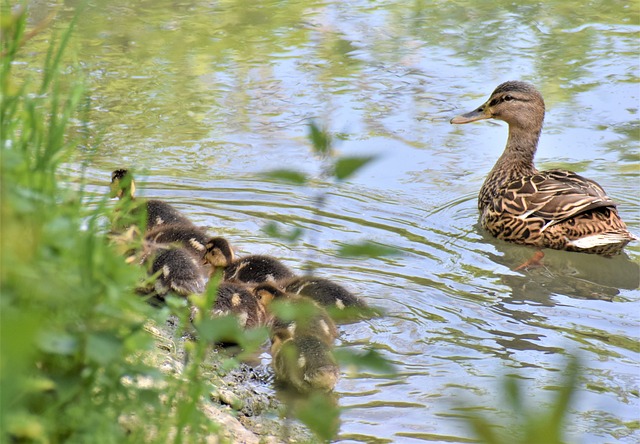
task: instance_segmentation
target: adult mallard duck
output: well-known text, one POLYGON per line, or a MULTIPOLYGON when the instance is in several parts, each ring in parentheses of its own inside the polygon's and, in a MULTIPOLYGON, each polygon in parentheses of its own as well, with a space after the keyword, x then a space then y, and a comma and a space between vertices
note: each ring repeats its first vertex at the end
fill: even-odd
POLYGON ((615 203, 597 183, 570 171, 557 169, 538 172, 533 161, 544 119, 545 106, 542 96, 532 85, 519 81, 508 81, 498 86, 487 101, 475 110, 452 119, 451 124, 462 124, 490 118, 506 121, 509 126, 509 134, 505 150, 489 174, 480 190, 478 202, 482 226, 496 237, 511 242, 549 248, 598 254, 610 256, 619 253, 628 242, 638 238, 629 232, 618 214, 615 203))

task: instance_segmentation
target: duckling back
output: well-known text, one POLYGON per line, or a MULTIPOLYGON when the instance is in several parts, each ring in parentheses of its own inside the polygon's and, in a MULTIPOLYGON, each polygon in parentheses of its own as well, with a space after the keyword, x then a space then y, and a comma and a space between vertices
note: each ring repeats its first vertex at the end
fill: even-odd
POLYGON ((348 307, 363 308, 367 307, 365 302, 342 286, 328 279, 307 276, 295 278, 287 282, 284 286, 284 291, 307 297, 326 307, 333 307, 342 310, 348 307))
POLYGON ((190 224, 174 223, 172 224, 160 225, 146 233, 145 240, 161 244, 178 244, 202 258, 206 251, 206 245, 209 238, 205 231, 190 224))
POLYGON ((147 231, 157 227, 176 224, 187 225, 193 226, 192 222, 178 210, 171 205, 161 200, 148 200, 146 203, 146 211, 147 231))
POLYGON ((265 309, 250 290, 243 285, 235 283, 221 282, 218 287, 216 300, 211 312, 212 315, 219 316, 232 314, 237 316, 240 326, 244 328, 255 328, 266 324, 267 320, 267 315, 265 309))
POLYGON ((302 393, 317 391, 332 391, 339 380, 340 371, 331 351, 331 347, 316 336, 308 335, 299 335, 283 341, 277 341, 273 343, 271 348, 272 362, 275 371, 276 381, 285 386, 292 387, 302 393))
POLYGON ((206 284, 206 274, 197 258, 189 251, 183 248, 172 248, 168 249, 161 249, 155 257, 153 261, 151 272, 154 274, 160 272, 155 284, 155 289, 158 295, 163 296, 172 291, 180 295, 185 296, 196 293, 197 294, 204 292, 206 284))
POLYGON ((334 322, 326 311, 314 301, 308 298, 283 292, 270 284, 263 284, 254 288, 254 294, 256 294, 271 316, 271 338, 272 342, 278 341, 282 342, 292 337, 309 335, 317 337, 329 346, 333 346, 334 342, 338 337, 338 331, 334 322), (294 315, 286 318, 273 313, 272 303, 289 304, 294 315))
POLYGON ((170 224, 186 224, 191 225, 191 221, 171 205, 161 200, 141 200, 135 199, 136 186, 132 174, 126 169, 117 169, 111 174, 110 193, 111 197, 119 197, 121 204, 118 209, 120 214, 114 219, 114 228, 118 230, 129 227, 132 224, 141 224, 146 221, 146 231, 158 226, 170 224))
POLYGON ((236 260, 226 267, 224 274, 224 279, 228 281, 249 283, 250 284, 257 284, 267 282, 277 282, 295 277, 293 271, 276 259, 270 256, 262 255, 250 255, 236 260))

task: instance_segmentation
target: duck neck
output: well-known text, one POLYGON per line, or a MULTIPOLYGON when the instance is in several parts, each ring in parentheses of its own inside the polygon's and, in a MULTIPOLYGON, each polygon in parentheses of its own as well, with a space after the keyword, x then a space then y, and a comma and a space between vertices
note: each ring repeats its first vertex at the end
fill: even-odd
POLYGON ((479 197, 479 206, 481 209, 497 196, 501 190, 510 182, 519 178, 537 173, 537 170, 534 165, 534 159, 541 131, 541 124, 533 128, 529 128, 513 125, 509 125, 509 134, 505 150, 488 175, 481 189, 479 197))

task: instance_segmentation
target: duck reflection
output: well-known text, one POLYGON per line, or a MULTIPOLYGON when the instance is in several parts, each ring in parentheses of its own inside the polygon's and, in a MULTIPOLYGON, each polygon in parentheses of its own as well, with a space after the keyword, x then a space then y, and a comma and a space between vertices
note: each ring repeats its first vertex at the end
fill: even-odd
MULTIPOLYGON (((613 257, 607 257, 555 250, 544 249, 545 255, 541 265, 524 270, 503 274, 500 279, 512 289, 510 300, 533 302, 548 306, 556 305, 550 295, 561 295, 579 299, 583 299, 613 301, 619 295, 621 290, 632 290, 640 288, 640 265, 634 261, 624 252, 613 257)), ((488 252, 485 254, 494 262, 513 270, 533 254, 533 250, 496 241, 487 235, 483 240, 494 245, 498 253, 488 252)))

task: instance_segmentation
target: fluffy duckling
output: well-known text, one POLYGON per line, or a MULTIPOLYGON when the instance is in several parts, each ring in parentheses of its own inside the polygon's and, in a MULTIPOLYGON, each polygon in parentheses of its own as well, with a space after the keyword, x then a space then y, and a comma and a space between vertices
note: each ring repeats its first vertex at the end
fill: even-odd
POLYGON ((268 311, 273 301, 289 303, 297 309, 294 318, 286 320, 274 315, 271 321, 271 337, 273 342, 275 337, 282 342, 292 337, 303 335, 315 335, 328 345, 332 345, 339 335, 336 325, 326 311, 316 303, 310 299, 291 294, 287 294, 272 284, 266 283, 254 287, 253 294, 268 311))
POLYGON ((171 248, 169 249, 159 249, 153 261, 151 269, 152 274, 160 273, 155 282, 154 287, 157 294, 163 298, 170 290, 181 296, 186 296, 190 294, 199 294, 205 291, 207 279, 207 274, 200 261, 195 255, 185 248, 171 248))
POLYGON ((206 246, 205 261, 215 267, 224 268, 224 274, 223 279, 226 281, 238 282, 250 284, 257 284, 265 282, 276 282, 295 277, 293 271, 276 259, 270 256, 264 255, 251 255, 236 259, 229 243, 226 239, 220 237, 216 237, 209 240, 206 246))
POLYGON ((347 308, 363 309, 367 308, 367 304, 361 299, 340 285, 328 279, 308 276, 297 277, 288 281, 284 284, 284 290, 287 292, 307 297, 315 301, 324 307, 333 308, 340 310, 347 308))
MULTIPOLYGON (((239 345, 238 340, 242 330, 257 328, 268 324, 268 317, 265 309, 247 286, 241 284, 225 282, 219 282, 217 290, 217 295, 213 307, 208 311, 208 315, 212 318, 231 315, 237 319, 237 328, 227 331, 217 331, 215 342, 220 345, 226 346, 239 345)), ((200 309, 195 305, 191 307, 191 314, 190 318, 193 323, 200 318, 200 309)))
POLYGON ((545 113, 545 105, 541 94, 530 84, 519 81, 509 81, 499 85, 484 104, 472 111, 453 118, 451 124, 462 124, 487 119, 504 120, 509 126, 508 140, 503 153, 489 173, 479 192, 478 204, 482 226, 494 236, 506 241, 538 247, 599 254, 608 256, 620 253, 626 244, 639 238, 629 232, 618 214, 615 202, 608 196, 600 185, 571 171, 557 169, 538 172, 534 164, 534 158, 543 124, 545 113))
POLYGON ((214 316, 220 316, 232 314, 238 316, 239 325, 245 329, 254 328, 267 324, 267 314, 265 308, 249 289, 245 285, 228 282, 223 282, 218 285, 216 302, 210 313, 214 316))
POLYGON ((171 224, 165 224, 156 226, 145 234, 145 241, 152 242, 158 244, 178 244, 188 249, 201 258, 206 254, 206 246, 210 238, 203 229, 194 226, 191 224, 173 223, 171 224))
MULTIPOLYGON (((140 212, 146 212, 146 229, 165 224, 192 224, 190 220, 171 205, 161 200, 144 200, 140 201, 135 199, 135 183, 131 174, 127 169, 119 169, 112 172, 111 179, 111 197, 118 197, 121 201, 125 200, 130 205, 128 208, 130 212, 124 217, 131 217, 131 220, 126 222, 133 222, 136 217, 142 217, 140 212)), ((124 224, 129 226, 129 223, 124 224)))
POLYGON ((331 347, 314 335, 301 335, 288 338, 282 341, 276 338, 271 347, 272 360, 276 381, 286 386, 291 387, 302 393, 317 391, 329 392, 333 390, 339 379, 340 371, 331 351, 331 347))

